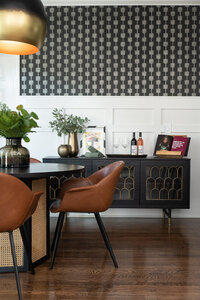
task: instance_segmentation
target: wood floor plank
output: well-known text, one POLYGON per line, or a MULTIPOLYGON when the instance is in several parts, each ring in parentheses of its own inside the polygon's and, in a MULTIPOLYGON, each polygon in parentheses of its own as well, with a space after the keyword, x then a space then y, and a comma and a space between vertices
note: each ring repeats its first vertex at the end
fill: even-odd
MULTIPOLYGON (((35 300, 79 299, 88 300, 200 300, 200 219, 173 219, 170 231, 167 224, 161 219, 105 218, 104 222, 120 267, 115 269, 101 237, 94 218, 69 218, 65 222, 53 270, 49 271, 49 260, 36 268, 36 272, 34 276, 28 273, 20 273, 21 282, 24 299, 35 300)), ((13 273, 0 274, 0 300, 12 300, 17 299, 17 292, 13 273)), ((55 218, 51 218, 51 231, 53 234, 55 227, 55 218)))

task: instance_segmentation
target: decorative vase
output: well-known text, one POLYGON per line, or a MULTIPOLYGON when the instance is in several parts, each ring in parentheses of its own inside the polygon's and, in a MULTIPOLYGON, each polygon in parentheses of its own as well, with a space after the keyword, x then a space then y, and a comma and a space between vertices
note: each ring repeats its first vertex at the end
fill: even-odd
POLYGON ((67 144, 63 144, 58 147, 58 152, 59 156, 65 158, 63 157, 68 157, 70 155, 71 151, 71 146, 67 144))
POLYGON ((28 167, 30 162, 30 155, 28 149, 22 146, 21 143, 21 138, 6 138, 6 146, 0 148, 0 162, 1 167, 9 168, 12 167, 28 167))
POLYGON ((78 153, 78 144, 77 133, 75 132, 73 133, 69 133, 68 138, 68 145, 72 146, 71 147, 71 150, 69 154, 70 157, 76 157, 78 153))

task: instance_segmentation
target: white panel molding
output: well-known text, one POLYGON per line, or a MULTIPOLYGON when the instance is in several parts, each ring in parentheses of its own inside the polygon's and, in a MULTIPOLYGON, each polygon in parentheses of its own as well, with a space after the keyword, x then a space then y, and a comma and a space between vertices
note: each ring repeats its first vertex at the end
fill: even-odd
POLYGON ((179 134, 177 133, 182 134, 184 134, 185 133, 189 135, 189 134, 194 133, 200 133, 200 125, 187 125, 187 128, 185 124, 177 124, 179 125, 175 125, 173 126, 172 124, 172 130, 171 128, 172 133, 179 134))
POLYGON ((139 125, 141 124, 134 124, 134 126, 129 125, 125 126, 113 126, 112 132, 113 131, 115 133, 131 133, 135 131, 136 132, 141 132, 139 131, 149 133, 155 132, 156 127, 154 126, 150 126, 147 124, 139 125))
POLYGON ((200 132, 200 109, 198 109, 196 104, 196 108, 182 108, 176 109, 178 108, 166 108, 161 110, 163 124, 169 121, 171 125, 171 132, 176 133, 191 133, 200 132))

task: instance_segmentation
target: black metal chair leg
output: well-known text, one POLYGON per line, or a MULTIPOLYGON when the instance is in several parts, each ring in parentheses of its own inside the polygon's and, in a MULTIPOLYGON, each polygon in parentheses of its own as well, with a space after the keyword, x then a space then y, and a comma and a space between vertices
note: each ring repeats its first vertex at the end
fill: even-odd
POLYGON ((53 248, 52 258, 51 260, 50 269, 52 269, 54 264, 56 254, 59 241, 62 228, 64 220, 65 213, 63 212, 62 211, 59 215, 59 217, 57 223, 57 230, 55 231, 53 243, 54 243, 53 248))
POLYGON ((117 267, 118 269, 118 265, 113 251, 107 234, 102 220, 99 213, 95 213, 95 217, 97 222, 103 238, 106 246, 110 253, 113 263, 116 269, 117 267))
POLYGON ((21 285, 20 287, 19 275, 17 265, 17 260, 15 250, 15 248, 13 236, 13 232, 11 230, 9 233, 10 244, 11 246, 11 250, 13 261, 13 263, 15 271, 15 275, 17 287, 19 300, 22 300, 21 285))
POLYGON ((60 213, 58 218, 55 231, 53 241, 51 247, 51 251, 53 251, 55 244, 55 242, 58 230, 60 219, 62 215, 60 214, 62 213, 60 213))
POLYGON ((29 264, 29 269, 31 270, 32 274, 35 274, 34 268, 32 263, 31 250, 28 244, 27 235, 26 230, 24 224, 20 227, 20 231, 24 246, 28 260, 29 264))

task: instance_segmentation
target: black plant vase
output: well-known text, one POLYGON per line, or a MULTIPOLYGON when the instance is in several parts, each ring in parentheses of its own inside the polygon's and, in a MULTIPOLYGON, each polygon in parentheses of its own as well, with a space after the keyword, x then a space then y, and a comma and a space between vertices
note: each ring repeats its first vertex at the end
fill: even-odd
POLYGON ((28 167, 29 165, 30 159, 30 155, 28 149, 27 149, 21 145, 21 138, 6 138, 6 146, 0 148, 0 162, 1 167, 9 168, 14 167, 28 167))

